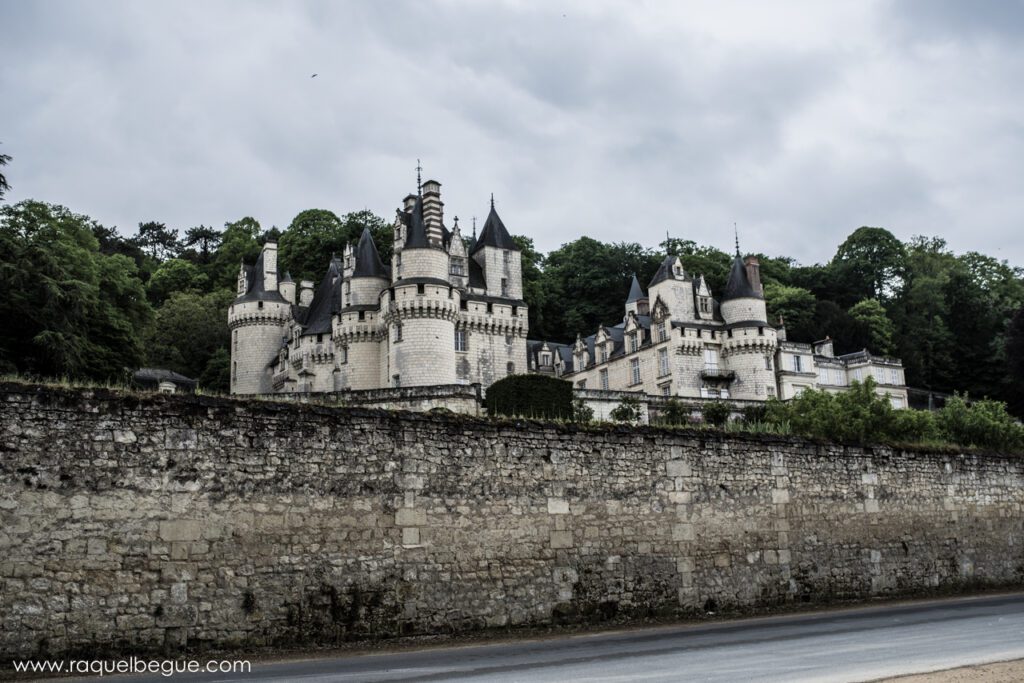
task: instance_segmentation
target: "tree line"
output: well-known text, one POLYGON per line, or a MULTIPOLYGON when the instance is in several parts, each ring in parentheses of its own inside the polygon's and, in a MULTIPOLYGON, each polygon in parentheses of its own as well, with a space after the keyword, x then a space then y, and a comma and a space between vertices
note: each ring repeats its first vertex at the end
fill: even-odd
MULTIPOLYGON (((143 365, 165 367, 197 379, 209 390, 226 391, 230 372, 226 310, 234 297, 240 262, 253 263, 267 239, 279 242, 279 268, 296 279, 320 280, 330 259, 369 226, 385 261, 390 259, 392 235, 388 222, 366 210, 339 215, 325 209, 302 210, 285 229, 263 227, 252 216, 226 222, 222 228, 200 225, 178 230, 158 221, 141 222, 134 235, 125 235, 67 207, 34 200, 0 206, 0 372, 100 380, 124 380, 128 372, 143 365)), ((904 243, 883 228, 863 227, 853 230, 826 264, 802 265, 789 257, 758 254, 771 321, 784 320, 790 340, 810 342, 832 336, 838 354, 865 349, 902 358, 910 386, 951 393, 957 391, 1007 402, 1016 415, 1024 413, 1024 269, 976 252, 955 255, 940 237, 916 237, 904 243)), ((528 237, 514 236, 523 256, 524 297, 529 305, 530 338, 567 342, 620 321, 632 274, 648 283, 667 253, 679 256, 688 274, 702 274, 717 297, 723 290, 733 255, 714 247, 670 236, 654 248, 631 242, 607 243, 583 236, 543 255, 528 237)), ((0 200, 9 185, 0 174, 0 200)))

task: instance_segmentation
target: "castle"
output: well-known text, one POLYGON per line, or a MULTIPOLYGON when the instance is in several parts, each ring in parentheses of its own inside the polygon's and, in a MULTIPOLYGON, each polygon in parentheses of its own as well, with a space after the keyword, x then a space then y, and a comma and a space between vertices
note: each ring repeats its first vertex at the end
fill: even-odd
POLYGON ((234 394, 315 393, 445 385, 488 385, 505 376, 526 371, 527 304, 522 300, 521 254, 492 204, 481 233, 467 250, 456 221, 451 231, 444 224, 439 182, 430 180, 421 183, 417 195, 407 195, 394 223, 394 254, 391 264, 384 264, 368 229, 364 230, 356 247, 347 246, 341 258, 332 257, 325 276, 314 290, 313 283, 305 280, 297 286, 288 273, 279 274, 276 242, 266 242, 255 265, 240 267, 236 298, 228 312, 232 354, 230 389, 234 394))
MULTIPOLYGON (((622 392, 685 399, 729 399, 738 403, 791 398, 808 387, 843 392, 852 381, 875 377, 879 391, 899 407, 907 406, 901 362, 863 352, 836 357, 829 339, 809 345, 786 341, 784 326, 769 325, 757 258, 741 258, 738 245, 725 288, 717 299, 702 276, 685 272, 677 256, 666 257, 645 291, 634 276, 621 321, 568 344, 527 340, 528 327, 519 250, 492 204, 483 229, 467 249, 456 220, 450 231, 445 225, 439 182, 428 180, 406 198, 393 223, 394 253, 391 264, 383 263, 369 230, 364 230, 356 246, 347 245, 341 258, 333 257, 319 286, 278 273, 276 242, 266 242, 255 265, 240 267, 237 294, 227 316, 231 335, 231 392, 237 394, 333 394, 394 407, 393 398, 409 388, 448 388, 448 399, 471 385, 481 390, 505 376, 525 372, 547 373, 573 382, 577 395, 601 408, 616 404, 622 392)), ((465 404, 445 403, 441 391, 419 404, 419 409, 441 406, 463 411, 465 404)))
POLYGON ((573 382, 578 394, 595 397, 594 392, 641 392, 648 396, 677 397, 683 399, 729 399, 737 402, 764 401, 772 397, 790 399, 809 387, 844 392, 854 380, 876 379, 877 391, 899 409, 908 405, 901 361, 872 355, 868 350, 836 357, 831 338, 811 344, 786 341, 785 327, 780 323, 777 328, 768 322, 758 260, 754 257, 741 258, 738 243, 727 281, 720 298, 715 298, 703 276, 686 273, 678 257, 666 256, 645 292, 634 274, 621 323, 600 326, 596 333, 567 344, 528 341, 529 370, 554 375, 573 382))

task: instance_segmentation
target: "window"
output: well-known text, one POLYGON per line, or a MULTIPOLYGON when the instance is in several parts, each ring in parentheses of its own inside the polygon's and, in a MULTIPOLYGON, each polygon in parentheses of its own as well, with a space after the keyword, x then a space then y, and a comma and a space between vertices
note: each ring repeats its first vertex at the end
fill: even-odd
POLYGON ((347 364, 348 360, 348 347, 343 345, 340 349, 340 364, 347 364))
POLYGON ((637 350, 637 337, 636 333, 630 333, 627 338, 628 352, 632 353, 637 350))
POLYGON ((237 379, 237 362, 233 362, 235 363, 232 363, 232 381, 236 381, 237 379))
POLYGON ((401 386, 400 375, 396 374, 392 376, 393 386, 397 388, 401 386))
POLYGON ((830 384, 829 369, 822 367, 818 367, 818 380, 819 384, 830 384))
POLYGON ((425 293, 425 285, 426 284, 420 283, 418 284, 417 285, 417 295, 424 295, 425 293))
POLYGON ((460 352, 464 352, 468 350, 467 337, 467 331, 464 329, 456 329, 454 339, 455 351, 460 352))
POLYGON ((716 349, 706 348, 704 351, 704 356, 705 368, 708 370, 718 370, 718 352, 716 349))
POLYGON ((631 384, 639 384, 641 381, 640 362, 638 358, 633 358, 631 361, 631 384))
POLYGON ((758 328, 758 332, 759 336, 763 336, 764 334, 764 328, 763 326, 759 326, 758 328))
POLYGON ((233 342, 234 348, 237 352, 238 342, 238 331, 237 329, 233 331, 233 342))
POLYGON ((772 359, 771 355, 766 354, 764 357, 765 363, 765 369, 768 370, 772 370, 772 359))
POLYGON ((862 379, 862 368, 855 368, 853 371, 853 379, 856 381, 861 381, 862 379))
POLYGON ((508 362, 506 368, 508 376, 509 375, 513 375, 515 372, 515 364, 512 362, 508 362))
POLYGON ((512 306, 512 308, 511 313, 512 317, 518 317, 518 306, 512 306))
POLYGON ((580 389, 586 389, 586 381, 585 379, 577 382, 577 388, 580 389))
POLYGON ((323 339, 323 335, 322 333, 318 333, 316 338, 316 342, 318 343, 322 343, 323 339))
POLYGON ((402 323, 398 322, 400 323, 395 323, 394 330, 394 335, 393 342, 401 342, 403 337, 402 336, 402 323))
POLYGON ((901 384, 899 370, 894 368, 890 370, 890 384, 897 385, 901 384))
POLYGON ((258 301, 258 309, 263 309, 264 305, 264 302, 262 301, 258 301))
POLYGON ((358 320, 360 321, 364 321, 365 319, 365 311, 360 310, 358 313, 358 320))
POLYGON ((493 312, 493 304, 491 303, 487 303, 486 310, 487 314, 492 314, 493 312))
POLYGON ((794 372, 802 372, 802 358, 798 355, 792 355, 792 368, 794 372))
POLYGON ((661 348, 658 352, 659 376, 664 376, 669 374, 669 369, 668 348, 661 348))
POLYGON ((542 352, 540 356, 541 360, 541 365, 546 366, 551 365, 552 357, 550 352, 542 352))
POLYGON ((452 257, 450 264, 450 274, 457 276, 464 276, 465 272, 465 264, 463 259, 459 257, 452 257))
POLYGON ((664 342, 669 338, 667 328, 667 324, 664 322, 660 322, 657 327, 658 335, 658 342, 664 342))
POLYGON ((507 250, 502 252, 503 256, 503 262, 506 267, 509 263, 510 258, 510 254, 507 250))
POLYGON ((598 351, 600 352, 598 354, 599 358, 599 362, 603 363, 608 360, 608 352, 606 346, 601 346, 598 351))
POLYGON ((599 376, 600 388, 603 390, 608 390, 609 388, 608 369, 604 369, 599 372, 599 376))
POLYGON ((904 409, 904 401, 902 397, 898 396, 890 396, 892 407, 895 409, 904 409))
POLYGON ((501 294, 504 298, 508 296, 508 284, 506 278, 501 278, 501 294))
POLYGON ((670 396, 671 394, 671 386, 670 384, 666 384, 660 387, 663 396, 670 396))

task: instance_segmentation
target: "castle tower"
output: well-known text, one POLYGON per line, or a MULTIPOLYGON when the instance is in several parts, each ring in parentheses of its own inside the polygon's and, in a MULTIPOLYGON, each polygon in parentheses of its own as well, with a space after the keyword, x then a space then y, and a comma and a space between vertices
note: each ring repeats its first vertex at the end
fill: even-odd
POLYGON ((387 302, 382 306, 382 332, 387 335, 387 364, 382 369, 383 385, 392 387, 454 384, 456 380, 455 361, 455 324, 460 308, 460 292, 449 283, 449 257, 442 240, 432 240, 424 215, 425 198, 421 195, 416 198, 411 210, 399 212, 396 235, 403 235, 401 246, 396 248, 387 302))
POLYGON ((481 268, 485 274, 486 282, 486 295, 496 297, 518 300, 523 299, 520 250, 511 237, 495 209, 492 196, 490 211, 484 226, 476 242, 470 250, 469 255, 481 268))
POLYGON ((294 284, 277 282, 277 243, 266 242, 254 266, 241 265, 239 275, 237 297, 229 308, 228 324, 231 335, 231 373, 230 390, 232 394, 255 394, 272 392, 271 364, 277 356, 284 339, 286 326, 291 317, 291 304, 278 288, 283 284, 285 293, 294 293, 294 284))
POLYGON ((775 393, 775 378, 772 361, 777 345, 776 331, 767 322, 765 302, 756 258, 742 259, 737 250, 721 300, 721 313, 726 324, 726 331, 721 350, 724 363, 735 375, 730 387, 730 397, 735 399, 764 400, 775 393))
POLYGON ((679 258, 668 254, 663 260, 648 286, 648 295, 651 301, 655 301, 660 298, 669 308, 672 318, 678 320, 691 320, 695 318, 694 311, 694 283, 685 273, 679 258))
POLYGON ((343 388, 356 390, 380 387, 381 365, 380 343, 381 339, 380 321, 381 293, 387 290, 389 282, 389 271, 382 261, 369 229, 365 227, 355 249, 345 251, 352 258, 350 268, 346 269, 345 290, 341 310, 334 328, 335 345, 345 362, 342 366, 345 376, 342 382, 343 388))
POLYGON ((643 291, 634 272, 632 279, 630 291, 625 304, 625 320, 631 312, 636 315, 649 315, 649 298, 643 291))

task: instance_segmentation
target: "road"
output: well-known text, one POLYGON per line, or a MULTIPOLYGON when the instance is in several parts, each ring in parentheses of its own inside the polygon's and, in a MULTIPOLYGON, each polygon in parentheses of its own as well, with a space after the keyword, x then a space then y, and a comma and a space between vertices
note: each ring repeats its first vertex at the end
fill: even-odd
MULTIPOLYGON (((739 681, 865 681, 886 677, 1024 657, 1024 595, 1018 593, 747 619, 717 623, 648 628, 597 634, 324 659, 254 663, 250 675, 174 676, 173 681, 299 681, 310 683, 409 681, 509 682, 570 681, 619 682, 697 681, 731 683, 739 681)), ((120 683, 167 681, 164 677, 107 677, 120 683)))

